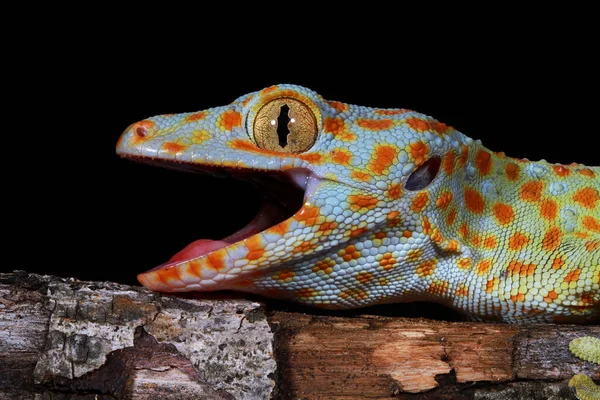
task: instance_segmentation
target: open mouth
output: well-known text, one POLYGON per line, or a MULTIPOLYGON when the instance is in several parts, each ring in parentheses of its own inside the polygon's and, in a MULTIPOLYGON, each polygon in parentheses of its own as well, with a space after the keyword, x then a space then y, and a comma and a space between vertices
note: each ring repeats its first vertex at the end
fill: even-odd
MULTIPOLYGON (((291 169, 284 172, 279 171, 246 169, 227 167, 217 167, 173 161, 162 160, 145 157, 126 155, 125 158, 144 163, 177 170, 205 174, 222 179, 231 179, 242 180, 255 186, 260 197, 258 210, 251 220, 240 229, 220 239, 199 238, 186 246, 174 255, 166 262, 148 271, 148 272, 173 266, 202 256, 248 238, 280 223, 295 215, 311 195, 318 180, 312 174, 309 170, 302 168, 291 169)), ((240 198, 245 197, 246 193, 241 193, 240 198)))

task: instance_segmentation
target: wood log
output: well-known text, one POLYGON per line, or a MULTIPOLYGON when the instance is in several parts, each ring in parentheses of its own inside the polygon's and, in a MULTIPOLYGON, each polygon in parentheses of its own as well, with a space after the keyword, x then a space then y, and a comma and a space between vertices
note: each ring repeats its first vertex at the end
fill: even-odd
POLYGON ((585 373, 597 380, 600 376, 600 367, 573 357, 568 350, 568 342, 576 337, 589 335, 600 337, 600 326, 536 324, 518 325, 452 322, 367 315, 346 317, 271 310, 267 304, 241 299, 211 299, 153 293, 143 288, 106 282, 89 282, 17 272, 0 274, 0 399, 198 399, 364 399, 369 398, 448 399, 575 399, 566 384, 574 373, 585 373))

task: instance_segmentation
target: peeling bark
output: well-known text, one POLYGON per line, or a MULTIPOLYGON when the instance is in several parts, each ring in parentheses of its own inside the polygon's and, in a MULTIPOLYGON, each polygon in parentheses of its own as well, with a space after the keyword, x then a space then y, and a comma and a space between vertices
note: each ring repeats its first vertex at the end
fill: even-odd
POLYGON ((114 398, 118 399, 183 398, 248 399, 268 398, 274 386, 275 361, 273 357, 271 331, 259 303, 242 300, 211 301, 160 295, 141 288, 108 283, 86 282, 23 273, 0 275, 0 398, 73 398, 114 398))
POLYGON ((553 325, 549 324, 516 325, 452 322, 373 316, 344 317, 265 310, 261 304, 245 300, 209 300, 153 293, 143 288, 104 282, 86 282, 18 272, 0 275, 0 399, 269 399, 345 399, 368 398, 445 399, 574 399, 566 384, 574 373, 583 373, 600 380, 600 367, 571 356, 568 342, 578 336, 600 336, 600 326, 553 325))

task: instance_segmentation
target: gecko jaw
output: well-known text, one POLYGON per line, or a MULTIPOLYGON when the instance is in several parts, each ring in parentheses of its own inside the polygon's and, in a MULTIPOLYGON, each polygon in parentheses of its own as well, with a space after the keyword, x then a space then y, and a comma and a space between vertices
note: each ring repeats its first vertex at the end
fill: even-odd
MULTIPOLYGON (((189 244, 172 256, 169 261, 138 275, 138 280, 145 286, 153 290, 170 291, 202 290, 195 285, 175 286, 171 281, 165 282, 158 280, 163 270, 176 269, 184 264, 209 256, 211 253, 231 247, 256 235, 284 221, 293 217, 310 198, 320 180, 309 170, 305 168, 295 168, 283 172, 279 171, 242 169, 227 167, 215 167, 208 165, 197 165, 179 162, 174 162, 142 157, 126 156, 126 158, 152 165, 158 165, 172 169, 208 174, 221 178, 243 179, 254 184, 263 197, 261 206, 252 220, 242 228, 219 240, 207 239, 199 239, 189 244)), ((204 290, 219 290, 220 287, 208 288, 204 290)), ((186 283, 190 284, 190 279, 184 279, 186 283)))

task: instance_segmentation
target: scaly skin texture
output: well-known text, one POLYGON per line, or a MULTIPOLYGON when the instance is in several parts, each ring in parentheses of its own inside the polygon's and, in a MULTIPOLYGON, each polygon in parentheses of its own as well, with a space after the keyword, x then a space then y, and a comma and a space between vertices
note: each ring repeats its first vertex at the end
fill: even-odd
POLYGON ((152 117, 129 126, 120 139, 116 151, 124 156, 209 166, 310 173, 304 206, 290 218, 250 237, 204 255, 165 266, 139 275, 140 283, 156 291, 209 291, 227 289, 246 291, 327 308, 352 308, 384 303, 423 300, 441 303, 459 310, 478 320, 495 320, 515 323, 534 322, 595 322, 600 311, 600 168, 573 164, 568 166, 516 159, 489 150, 454 129, 418 112, 401 109, 377 109, 328 101, 307 88, 279 84, 241 97, 231 104, 198 112, 152 117), (307 150, 300 153, 259 149, 254 136, 254 119, 263 105, 277 98, 297 99, 313 113, 317 130, 316 142, 307 150), (433 171, 435 177, 426 187, 415 189, 405 185, 416 169, 433 171), (435 168, 435 158, 441 161, 439 172, 435 168))
MULTIPOLYGON (((600 364, 600 338, 586 336, 575 339, 570 342, 569 347, 572 354, 581 359, 593 363, 600 364)), ((576 374, 569 381, 568 386, 572 388, 577 398, 581 400, 600 400, 600 386, 596 385, 590 377, 584 374, 576 374)))

